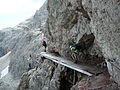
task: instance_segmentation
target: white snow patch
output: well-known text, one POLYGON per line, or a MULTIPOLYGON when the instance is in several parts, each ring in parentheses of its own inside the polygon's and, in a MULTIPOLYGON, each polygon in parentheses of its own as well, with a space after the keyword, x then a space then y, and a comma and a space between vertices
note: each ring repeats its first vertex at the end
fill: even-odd
POLYGON ((8 72, 9 68, 9 66, 8 66, 1 72, 1 76, 0 79, 4 77, 8 72))
POLYGON ((0 74, 1 76, 0 76, 0 79, 1 79, 1 77, 4 77, 6 75, 6 73, 8 73, 9 62, 10 63, 10 54, 11 54, 11 51, 9 52, 7 54, 2 57, 0 57, 0 74), (1 75, 2 74, 2 75, 1 75))
POLYGON ((10 50, 7 54, 1 57, 0 56, 0 60, 5 59, 9 58, 8 57, 11 53, 11 52, 10 50))
POLYGON ((45 22, 41 23, 41 26, 44 26, 45 24, 45 22))

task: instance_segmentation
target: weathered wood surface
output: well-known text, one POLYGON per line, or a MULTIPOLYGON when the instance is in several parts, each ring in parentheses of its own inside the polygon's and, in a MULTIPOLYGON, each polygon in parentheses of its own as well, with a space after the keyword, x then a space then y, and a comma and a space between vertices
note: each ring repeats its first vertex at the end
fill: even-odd
POLYGON ((99 70, 95 67, 90 66, 86 65, 82 65, 78 64, 80 65, 74 63, 71 61, 61 57, 55 56, 49 53, 43 52, 41 52, 41 56, 45 56, 44 57, 51 60, 56 63, 60 64, 69 68, 77 71, 81 73, 85 74, 89 76, 92 76, 94 74, 99 73, 99 70))

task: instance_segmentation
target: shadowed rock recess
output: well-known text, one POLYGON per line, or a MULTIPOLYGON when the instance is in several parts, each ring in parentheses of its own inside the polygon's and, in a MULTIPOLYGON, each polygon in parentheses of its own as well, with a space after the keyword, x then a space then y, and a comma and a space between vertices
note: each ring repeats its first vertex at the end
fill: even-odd
MULTIPOLYGON (((9 71, 14 78, 15 79, 20 79, 20 82, 16 90, 119 90, 120 88, 120 29, 120 0, 47 0, 43 6, 36 12, 34 16, 22 23, 13 28, 9 28, 5 30, 0 31, 0 56, 5 55, 8 51, 12 51, 10 64, 9 71), (55 63, 48 59, 44 59, 40 57, 40 52, 44 51, 44 47, 40 44, 43 39, 47 42, 47 52, 53 53, 54 55, 58 54, 62 57, 74 62, 75 62, 79 65, 86 65, 94 68, 95 70, 93 76, 89 77, 89 76, 79 73, 78 72, 63 66, 55 63), (70 45, 78 44, 79 42, 82 48, 77 54, 70 50, 70 45), (37 59, 39 61, 37 69, 36 63, 37 59), (92 42, 89 38, 90 35, 92 35, 92 42)), ((7 86, 1 81, 0 86, 7 86)), ((10 90, 9 88, 5 90, 10 90)), ((10 89, 13 90, 15 89, 10 89)))

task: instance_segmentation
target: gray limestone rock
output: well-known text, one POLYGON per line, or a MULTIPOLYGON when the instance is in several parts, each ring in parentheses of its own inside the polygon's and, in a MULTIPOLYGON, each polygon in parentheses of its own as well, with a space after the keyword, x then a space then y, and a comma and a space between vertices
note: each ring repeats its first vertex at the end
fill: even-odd
POLYGON ((98 41, 98 44, 101 48, 105 58, 113 60, 114 58, 115 60, 112 65, 111 62, 108 62, 107 65, 108 65, 108 69, 111 75, 118 84, 120 84, 120 70, 118 69, 116 69, 116 65, 119 69, 120 67, 120 59, 119 61, 120 57, 120 43, 119 45, 120 39, 120 1, 118 0, 99 0, 101 1, 92 0, 92 23, 91 21, 92 31, 93 31, 97 41, 98 41))
POLYGON ((100 1, 94 0, 64 0, 66 1, 60 0, 48 0, 48 12, 49 10, 47 24, 48 29, 46 34, 45 34, 48 39, 49 45, 50 43, 48 50, 53 47, 55 47, 53 48, 61 54, 61 55, 70 59, 71 57, 71 53, 69 49, 69 43, 77 43, 84 33, 94 33, 95 37, 95 40, 94 45, 90 51, 89 49, 89 53, 93 55, 103 56, 104 58, 108 59, 107 62, 108 70, 113 79, 119 84, 120 84, 120 64, 119 66, 120 60, 119 62, 120 56, 120 43, 119 45, 120 39, 120 1, 118 0, 98 0, 100 1), (115 59, 114 62, 110 62, 109 59, 111 60, 115 59))
POLYGON ((0 90, 12 90, 12 88, 8 85, 10 84, 5 83, 2 81, 0 81, 0 90))
MULTIPOLYGON (((0 34, 0 47, 2 48, 0 53, 2 56, 5 49, 5 53, 9 51, 12 51, 10 66, 9 70, 15 78, 20 78, 20 76, 22 76, 20 84, 18 88, 18 90, 63 90, 66 86, 68 90, 74 85, 70 84, 72 80, 73 75, 72 71, 67 68, 67 69, 62 66, 58 65, 56 65, 52 62, 46 59, 43 62, 40 58, 40 62, 39 67, 36 71, 34 68, 32 72, 31 69, 28 73, 29 63, 33 63, 32 64, 33 69, 35 66, 35 62, 37 59, 37 55, 44 49, 40 44, 40 43, 43 39, 43 33, 45 34, 45 38, 47 42, 47 47, 48 45, 47 51, 50 52, 54 51, 58 52, 61 56, 66 58, 70 60, 73 60, 74 58, 72 58, 73 53, 70 49, 69 46, 72 44, 78 43, 78 42, 85 33, 89 34, 92 33, 94 34, 95 38, 93 45, 86 51, 88 55, 94 56, 101 57, 105 60, 106 59, 108 71, 111 76, 115 82, 117 82, 120 86, 120 53, 120 43, 119 45, 120 39, 120 1, 118 0, 48 0, 48 3, 45 3, 43 7, 39 10, 38 10, 34 16, 24 22, 20 23, 20 24, 13 28, 9 28, 1 31, 0 34), (68 83, 67 84, 67 86, 62 84, 60 84, 64 82, 68 83), (32 57, 31 60, 28 60, 31 54, 32 57), (21 74, 26 73, 23 75, 21 74)), ((80 53, 75 57, 76 58, 80 61, 84 60, 85 56, 80 53)), ((112 87, 106 86, 108 88, 112 90, 112 87)), ((78 82, 80 82, 79 79, 78 82)))

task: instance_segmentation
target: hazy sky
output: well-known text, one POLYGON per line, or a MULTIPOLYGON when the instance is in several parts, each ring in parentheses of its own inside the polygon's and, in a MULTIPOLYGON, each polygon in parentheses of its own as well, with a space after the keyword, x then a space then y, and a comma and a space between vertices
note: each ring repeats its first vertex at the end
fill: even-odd
POLYGON ((35 11, 39 9, 46 0, 0 0, 0 29, 8 27, 12 27, 29 18, 33 15, 34 15, 35 11))

